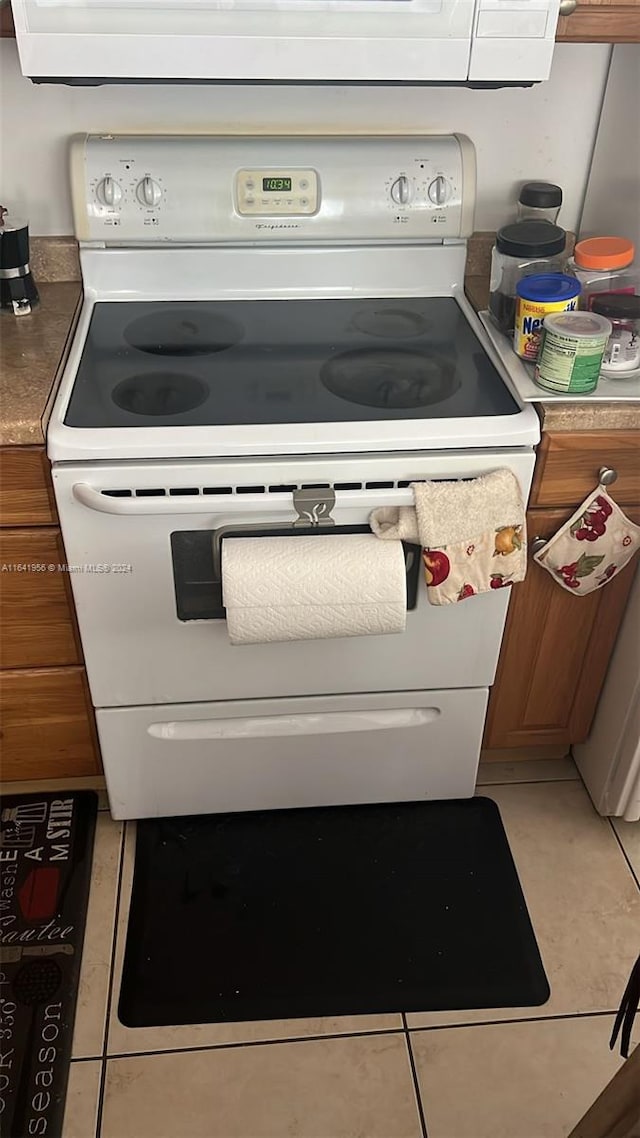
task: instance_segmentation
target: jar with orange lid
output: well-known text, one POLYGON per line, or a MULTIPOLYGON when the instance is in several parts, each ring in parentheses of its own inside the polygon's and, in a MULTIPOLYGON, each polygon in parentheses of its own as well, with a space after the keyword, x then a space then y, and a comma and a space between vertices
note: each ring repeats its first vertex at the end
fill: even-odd
POLYGON ((613 237, 596 237, 577 242, 573 255, 568 261, 566 270, 578 279, 581 285, 580 307, 590 310, 594 299, 599 296, 613 294, 625 293, 633 295, 640 292, 640 273, 637 266, 633 265, 635 250, 633 242, 625 238, 613 237))

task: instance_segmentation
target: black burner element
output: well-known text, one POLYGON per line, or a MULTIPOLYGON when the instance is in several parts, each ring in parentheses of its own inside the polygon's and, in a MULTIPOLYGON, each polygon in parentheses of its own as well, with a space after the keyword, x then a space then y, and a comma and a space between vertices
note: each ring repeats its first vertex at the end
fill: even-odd
POLYGON ((116 405, 125 411, 142 416, 158 416, 177 415, 192 410, 204 402, 209 394, 206 386, 194 377, 168 372, 153 372, 134 376, 123 381, 114 389, 112 397, 116 405))
POLYGON ((356 314, 352 321, 353 327, 364 334, 389 339, 406 339, 423 335, 428 327, 428 320, 420 313, 404 308, 376 308, 374 309, 364 309, 356 314))
POLYGON ((418 408, 441 402, 453 394, 460 386, 460 379, 456 377, 452 363, 440 357, 414 351, 382 349, 360 349, 335 356, 321 368, 321 378, 328 390, 339 397, 359 405, 380 408, 418 408))
POLYGON ((164 311, 152 312, 132 322, 124 331, 124 337, 131 346, 145 352, 157 355, 194 356, 219 352, 230 348, 242 338, 243 332, 239 324, 223 316, 207 311, 177 307, 168 312, 164 311))

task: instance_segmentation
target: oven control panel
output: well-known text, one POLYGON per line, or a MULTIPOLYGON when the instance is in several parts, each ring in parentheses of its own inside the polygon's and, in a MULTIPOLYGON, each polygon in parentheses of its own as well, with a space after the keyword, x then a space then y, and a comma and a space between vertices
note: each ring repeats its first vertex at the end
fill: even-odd
POLYGON ((388 241, 438 242, 471 234, 475 196, 475 153, 471 141, 462 135, 416 136, 181 136, 108 134, 76 136, 71 144, 71 177, 76 235, 84 243, 140 247, 149 244, 340 243, 388 241))

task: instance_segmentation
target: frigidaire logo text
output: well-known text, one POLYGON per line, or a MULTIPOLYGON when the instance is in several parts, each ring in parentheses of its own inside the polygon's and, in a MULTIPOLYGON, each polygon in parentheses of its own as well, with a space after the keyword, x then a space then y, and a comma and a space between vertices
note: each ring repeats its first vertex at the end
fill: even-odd
POLYGON ((285 229, 296 229, 301 227, 298 223, 256 223, 256 229, 263 229, 274 230, 285 229))

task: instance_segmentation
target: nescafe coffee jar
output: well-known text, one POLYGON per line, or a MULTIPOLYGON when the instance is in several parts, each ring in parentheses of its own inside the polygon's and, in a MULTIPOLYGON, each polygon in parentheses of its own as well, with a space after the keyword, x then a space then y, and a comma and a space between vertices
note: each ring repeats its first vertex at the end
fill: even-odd
POLYGON ((523 277, 535 274, 562 273, 565 263, 566 234, 563 229, 545 220, 525 220, 503 226, 498 232, 492 253, 489 310, 495 324, 505 335, 512 335, 514 330, 516 303, 516 286, 523 277))

